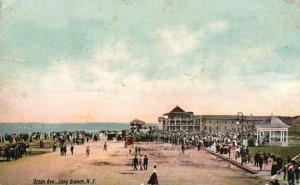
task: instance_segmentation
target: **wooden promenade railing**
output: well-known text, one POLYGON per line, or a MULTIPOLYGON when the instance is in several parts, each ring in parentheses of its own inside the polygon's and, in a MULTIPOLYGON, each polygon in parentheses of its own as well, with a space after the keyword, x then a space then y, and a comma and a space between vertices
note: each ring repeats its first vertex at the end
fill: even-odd
POLYGON ((225 157, 221 154, 219 154, 214 151, 207 148, 203 148, 203 149, 212 154, 230 163, 243 170, 249 173, 254 174, 258 174, 258 172, 250 169, 245 166, 243 166, 238 162, 232 160, 226 157, 225 157))

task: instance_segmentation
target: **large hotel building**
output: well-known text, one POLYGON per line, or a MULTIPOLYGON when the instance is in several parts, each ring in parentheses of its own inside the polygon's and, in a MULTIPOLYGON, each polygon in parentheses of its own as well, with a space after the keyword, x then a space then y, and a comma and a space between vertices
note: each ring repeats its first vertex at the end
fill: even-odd
MULTIPOLYGON (((178 106, 177 106, 168 113, 163 114, 163 116, 158 118, 159 126, 161 130, 168 131, 201 131, 203 130, 212 132, 215 131, 224 131, 230 129, 236 130, 241 129, 241 125, 236 122, 241 121, 241 117, 234 115, 196 115, 192 112, 187 112, 178 106)), ((253 130, 256 125, 261 123, 266 120, 267 116, 261 116, 243 115, 243 126, 245 130, 253 130)))

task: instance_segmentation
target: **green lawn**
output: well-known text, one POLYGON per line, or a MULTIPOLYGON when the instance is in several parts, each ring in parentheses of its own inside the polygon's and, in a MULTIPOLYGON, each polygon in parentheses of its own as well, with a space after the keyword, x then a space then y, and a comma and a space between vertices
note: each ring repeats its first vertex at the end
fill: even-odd
MULTIPOLYGON (((300 148, 299 146, 287 147, 273 146, 275 147, 270 146, 272 147, 249 147, 249 149, 252 154, 253 157, 255 153, 259 151, 262 152, 271 153, 279 155, 284 159, 286 159, 287 156, 290 156, 292 158, 297 155, 300 154, 300 148)), ((300 158, 296 159, 299 160, 300 160, 300 158)))
POLYGON ((292 136, 300 136, 300 124, 296 125, 294 125, 290 126, 289 131, 289 135, 292 136))

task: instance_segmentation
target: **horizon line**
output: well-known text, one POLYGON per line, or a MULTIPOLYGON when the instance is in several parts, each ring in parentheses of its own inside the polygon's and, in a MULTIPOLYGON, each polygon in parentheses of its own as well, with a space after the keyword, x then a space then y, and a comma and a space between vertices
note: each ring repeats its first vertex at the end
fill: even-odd
MULTIPOLYGON (((0 122, 0 124, 108 124, 106 123, 111 124, 130 124, 130 122, 127 123, 123 122, 0 122)), ((144 123, 147 124, 159 124, 157 123, 144 123)))

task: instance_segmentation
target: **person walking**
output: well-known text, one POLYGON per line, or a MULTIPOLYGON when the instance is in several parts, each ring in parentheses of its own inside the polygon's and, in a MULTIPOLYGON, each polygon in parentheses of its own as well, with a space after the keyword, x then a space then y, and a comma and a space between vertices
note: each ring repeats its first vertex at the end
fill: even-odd
POLYGON ((66 156, 67 150, 66 144, 64 144, 63 147, 63 152, 64 156, 66 156))
POLYGON ((139 162, 140 169, 142 172, 143 168, 143 162, 142 155, 140 155, 139 162))
POLYGON ((287 176, 288 184, 290 185, 294 185, 295 178, 294 171, 294 167, 291 163, 288 167, 287 176))
POLYGON ((236 149, 235 142, 233 142, 231 147, 230 148, 230 157, 231 159, 235 159, 236 149))
POLYGON ((53 152, 55 152, 57 147, 55 141, 53 144, 53 152))
POLYGON ((150 178, 147 183, 151 185, 158 185, 158 179, 156 170, 156 166, 155 164, 154 169, 152 175, 151 174, 150 178))
POLYGON ((104 143, 104 147, 103 152, 105 150, 107 153, 107 148, 108 146, 106 142, 104 143))
POLYGON ((144 166, 144 170, 147 170, 148 162, 148 158, 146 154, 144 157, 143 166, 144 166))
POLYGON ((299 174, 300 170, 299 167, 300 169, 299 165, 295 165, 294 169, 296 182, 299 183, 299 174))
POLYGON ((184 154, 185 148, 184 144, 183 143, 181 149, 183 154, 184 154))
POLYGON ((273 159, 271 169, 271 175, 276 175, 278 170, 278 166, 277 159, 276 160, 275 156, 272 156, 273 159))
POLYGON ((272 167, 273 159, 270 155, 268 158, 268 163, 267 170, 270 171, 271 171, 272 167))
POLYGON ((197 146, 198 151, 200 151, 201 147, 201 143, 199 142, 197 146))
POLYGON ((258 165, 259 155, 257 151, 254 157, 254 162, 255 160, 254 165, 255 166, 260 166, 258 165))
POLYGON ((136 154, 134 160, 133 158, 133 163, 134 171, 138 170, 137 169, 138 161, 137 156, 136 154))
POLYGON ((70 149, 72 155, 73 155, 74 147, 72 143, 70 149))
POLYGON ((287 169, 287 165, 285 160, 283 171, 284 173, 283 181, 284 180, 286 180, 287 169))
POLYGON ((262 154, 259 154, 258 163, 259 163, 260 171, 262 171, 263 164, 264 162, 264 158, 262 154))
POLYGON ((86 157, 88 157, 90 153, 90 149, 88 145, 86 148, 86 157))
POLYGON ((60 155, 63 156, 63 145, 60 145, 60 155))

